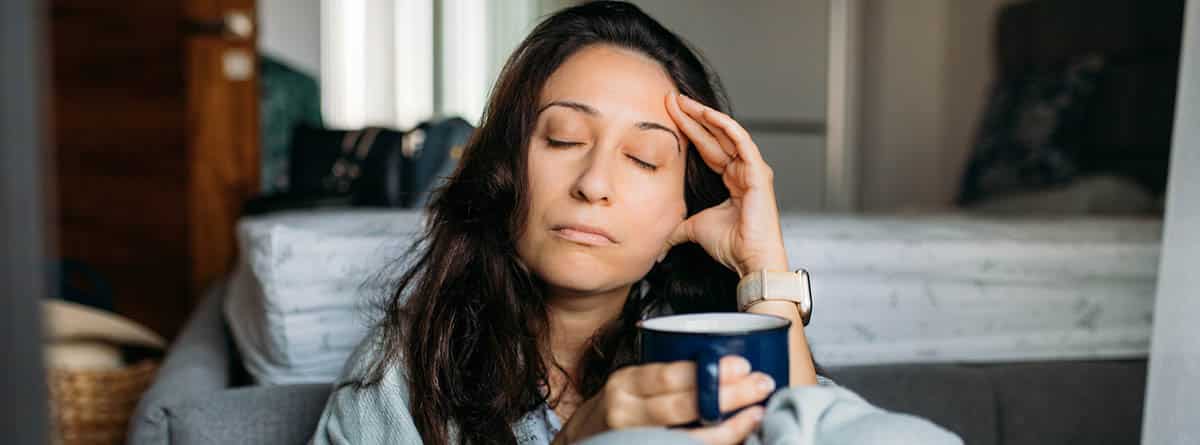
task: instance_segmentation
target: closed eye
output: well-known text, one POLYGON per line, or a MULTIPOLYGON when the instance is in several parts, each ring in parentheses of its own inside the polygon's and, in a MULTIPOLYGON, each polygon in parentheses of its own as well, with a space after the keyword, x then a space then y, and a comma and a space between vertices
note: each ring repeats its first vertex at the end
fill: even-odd
MULTIPOLYGON (((584 144, 581 142, 563 141, 550 138, 546 138, 547 144, 552 147, 561 148, 577 146, 584 144)), ((644 161, 634 156, 625 155, 641 168, 651 171, 656 171, 658 167, 655 165, 644 161)))
POLYGON ((581 142, 563 141, 550 138, 546 139, 548 145, 552 147, 569 147, 583 144, 581 142))
POLYGON ((639 167, 644 168, 650 171, 654 171, 657 170, 657 166, 646 162, 639 159, 633 156, 627 156, 627 157, 635 162, 639 167))

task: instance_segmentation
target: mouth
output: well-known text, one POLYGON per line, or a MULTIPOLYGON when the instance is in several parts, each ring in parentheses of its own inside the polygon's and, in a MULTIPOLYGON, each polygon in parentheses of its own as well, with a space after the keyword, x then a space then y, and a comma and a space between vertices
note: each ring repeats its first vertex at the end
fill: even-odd
POLYGON ((612 245, 617 244, 614 238, 601 228, 583 225, 577 225, 566 224, 553 226, 552 230, 556 235, 567 240, 583 244, 598 246, 612 245))

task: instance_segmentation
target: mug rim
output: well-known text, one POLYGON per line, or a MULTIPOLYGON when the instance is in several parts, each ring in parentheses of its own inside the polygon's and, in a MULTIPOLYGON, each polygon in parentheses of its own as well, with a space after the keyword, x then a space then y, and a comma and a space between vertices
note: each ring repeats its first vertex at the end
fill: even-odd
POLYGON ((791 328, 792 320, 776 315, 739 312, 703 312, 699 313, 676 314, 661 316, 640 320, 635 324, 639 330, 665 334, 707 336, 729 336, 771 332, 778 330, 785 330, 791 328), (753 328, 714 332, 698 332, 674 330, 647 327, 645 323, 655 320, 698 317, 713 315, 732 315, 773 319, 783 322, 778 326, 757 329, 753 328))

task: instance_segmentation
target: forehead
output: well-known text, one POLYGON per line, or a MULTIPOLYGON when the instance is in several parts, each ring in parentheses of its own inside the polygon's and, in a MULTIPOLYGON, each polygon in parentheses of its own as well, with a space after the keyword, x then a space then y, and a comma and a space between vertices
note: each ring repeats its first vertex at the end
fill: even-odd
POLYGON ((677 90, 669 76, 658 62, 636 51, 605 45, 593 45, 584 48, 569 57, 547 80, 539 99, 539 106, 557 100, 570 100, 584 103, 595 108, 606 118, 654 121, 675 128, 665 107, 665 95, 677 90))

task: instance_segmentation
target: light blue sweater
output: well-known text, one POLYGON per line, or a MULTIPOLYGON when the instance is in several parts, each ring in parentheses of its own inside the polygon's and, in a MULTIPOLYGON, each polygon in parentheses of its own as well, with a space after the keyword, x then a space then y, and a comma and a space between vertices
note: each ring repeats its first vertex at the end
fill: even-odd
MULTIPOLYGON (((747 440, 746 444, 892 444, 961 445, 961 439, 929 421, 913 416, 885 411, 871 405, 854 393, 821 377, 821 386, 787 388, 777 392, 771 399, 760 429, 747 440)), ((325 408, 311 444, 420 444, 421 439, 409 409, 411 402, 403 366, 393 366, 378 384, 362 389, 342 383, 359 381, 379 354, 379 336, 373 330, 349 359, 325 408)), ((561 422, 551 408, 544 404, 513 423, 512 430, 520 445, 548 445, 561 428, 561 422)), ((660 428, 609 433, 587 440, 588 445, 627 445, 631 443, 694 443, 690 436, 660 428)), ((458 442, 456 425, 450 424, 448 430, 452 443, 458 442)))

